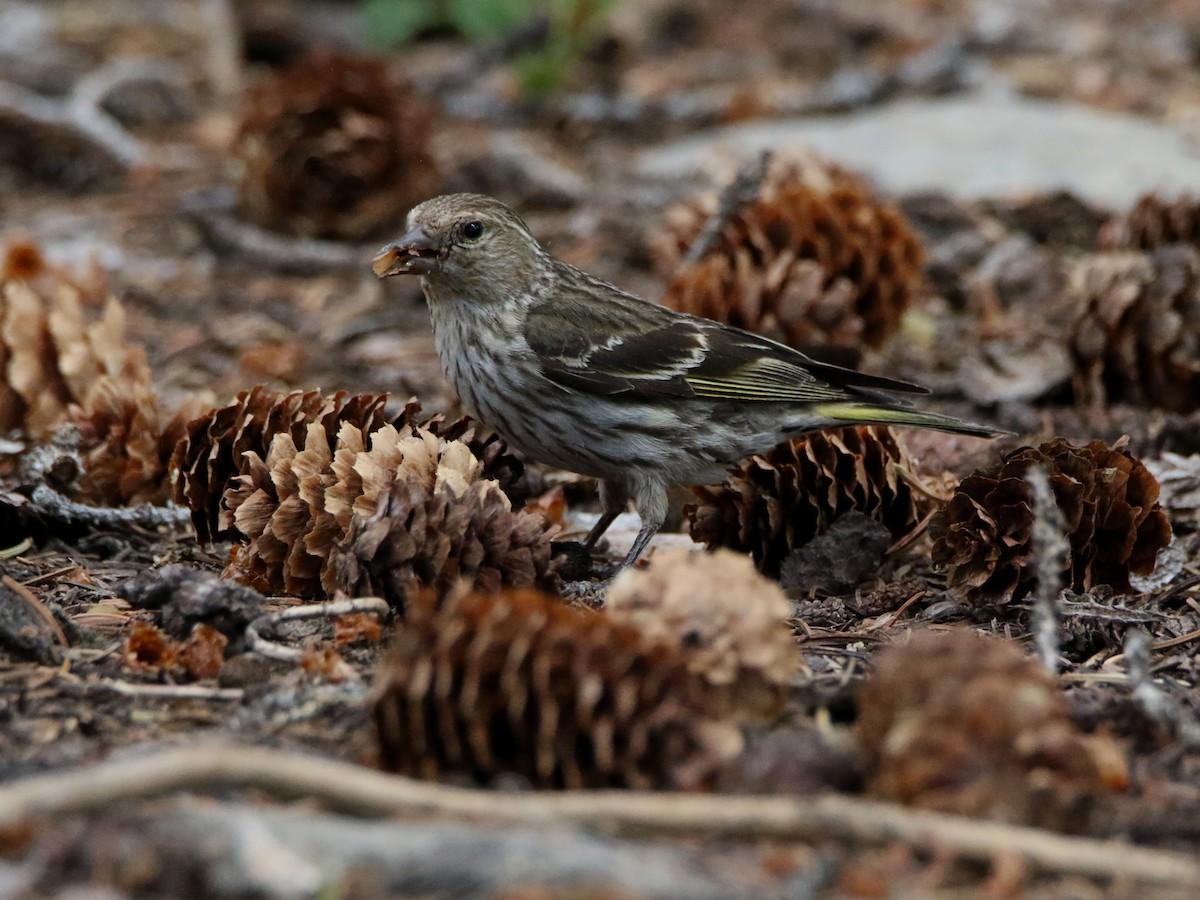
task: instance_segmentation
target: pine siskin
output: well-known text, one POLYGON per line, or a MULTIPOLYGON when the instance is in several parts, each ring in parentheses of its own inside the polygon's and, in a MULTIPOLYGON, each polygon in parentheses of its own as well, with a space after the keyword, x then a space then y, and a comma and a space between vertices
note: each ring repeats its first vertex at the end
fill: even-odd
POLYGON ((788 346, 702 318, 676 312, 622 291, 556 259, 540 246, 520 217, 503 203, 480 194, 438 196, 415 207, 407 217, 408 233, 381 249, 372 265, 377 276, 419 275, 431 314, 437 351, 446 375, 471 413, 500 432, 516 449, 543 463, 601 479, 603 514, 584 542, 589 551, 632 498, 643 525, 623 565, 634 563, 667 517, 669 486, 719 483, 730 465, 798 434, 850 424, 875 423, 915 426, 990 438, 1000 432, 943 415, 912 409, 886 393, 926 393, 913 385, 817 362, 788 346))

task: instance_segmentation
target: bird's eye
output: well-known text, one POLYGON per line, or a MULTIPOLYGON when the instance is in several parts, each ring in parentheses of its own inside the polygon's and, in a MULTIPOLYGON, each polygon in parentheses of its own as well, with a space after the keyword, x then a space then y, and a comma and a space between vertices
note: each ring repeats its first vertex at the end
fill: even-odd
POLYGON ((469 240, 476 240, 480 238, 484 231, 484 227, 482 223, 478 221, 468 221, 463 225, 461 230, 463 237, 469 240))

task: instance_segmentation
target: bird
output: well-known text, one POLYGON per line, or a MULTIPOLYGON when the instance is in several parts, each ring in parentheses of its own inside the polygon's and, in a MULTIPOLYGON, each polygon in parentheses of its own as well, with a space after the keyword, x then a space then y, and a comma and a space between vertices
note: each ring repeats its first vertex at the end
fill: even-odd
POLYGON ((820 362, 791 347, 744 330, 668 308, 625 291, 550 255, 515 211, 497 199, 480 194, 458 193, 436 196, 410 209, 402 236, 382 247, 371 262, 377 277, 418 275, 430 313, 437 354, 445 374, 470 414, 498 432, 513 447, 534 461, 599 479, 602 513, 582 544, 589 553, 631 499, 642 525, 621 567, 634 565, 667 518, 671 486, 720 483, 736 463, 804 433, 856 424, 912 426, 987 438, 1005 432, 910 406, 903 396, 929 393, 917 385, 820 362))

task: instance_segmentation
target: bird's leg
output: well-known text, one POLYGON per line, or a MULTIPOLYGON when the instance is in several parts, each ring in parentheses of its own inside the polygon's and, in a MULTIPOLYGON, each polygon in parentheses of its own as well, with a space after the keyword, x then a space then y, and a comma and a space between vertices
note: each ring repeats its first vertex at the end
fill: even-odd
POLYGON ((583 543, 584 549, 590 552, 618 515, 626 509, 629 501, 629 492, 624 484, 606 480, 601 483, 600 490, 600 497, 602 505, 602 514, 591 530, 583 543))
POLYGON ((656 479, 642 481, 634 485, 634 503, 642 522, 642 526, 630 550, 622 564, 622 568, 628 568, 636 562, 666 520, 669 507, 668 488, 665 482, 656 479))
POLYGON ((660 529, 660 525, 647 523, 642 526, 628 554, 622 563, 621 568, 627 568, 633 565, 644 551, 654 536, 660 529))

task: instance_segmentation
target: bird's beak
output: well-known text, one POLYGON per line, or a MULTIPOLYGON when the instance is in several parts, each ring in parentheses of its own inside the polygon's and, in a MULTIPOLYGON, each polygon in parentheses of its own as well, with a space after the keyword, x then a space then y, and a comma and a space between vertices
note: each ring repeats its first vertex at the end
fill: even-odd
POLYGON ((372 261, 372 269, 379 278, 406 274, 425 275, 433 273, 439 270, 445 255, 436 242, 419 227, 381 248, 372 261))

